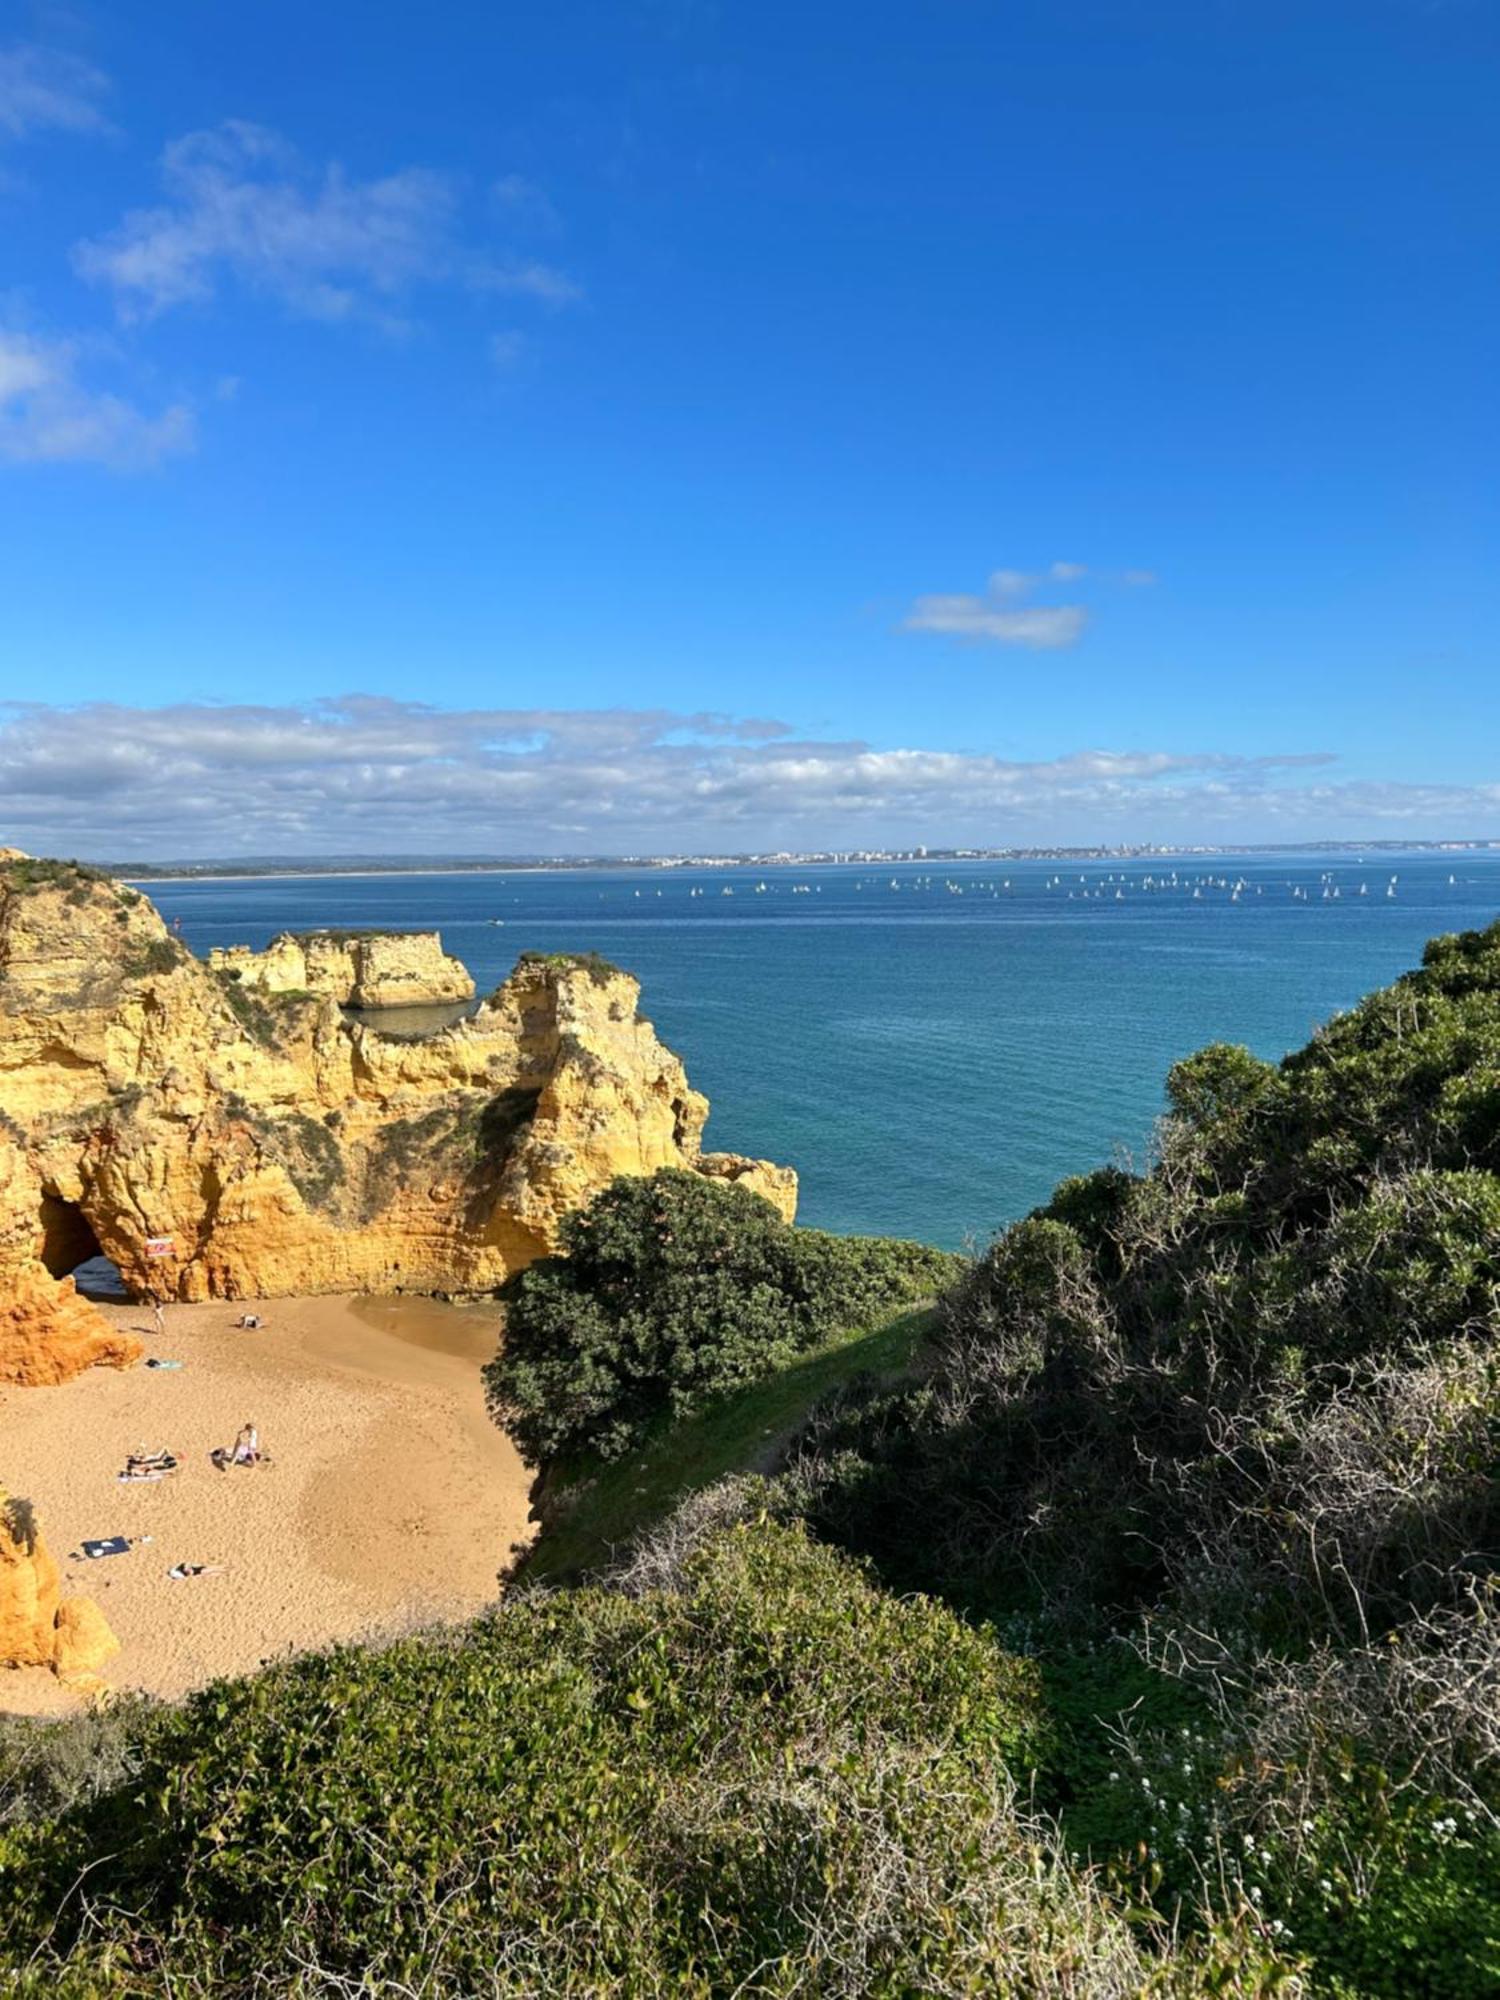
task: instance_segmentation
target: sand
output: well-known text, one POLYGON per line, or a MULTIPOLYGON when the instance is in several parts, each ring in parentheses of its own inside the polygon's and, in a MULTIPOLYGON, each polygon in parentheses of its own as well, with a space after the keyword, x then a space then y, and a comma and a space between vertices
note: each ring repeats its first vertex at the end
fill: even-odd
MULTIPOLYGON (((102 1306, 111 1319, 146 1333, 148 1353, 182 1360, 182 1370, 93 1370, 58 1388, 0 1389, 0 1472, 10 1492, 32 1500, 69 1592, 94 1596, 123 1646, 103 1676, 115 1687, 175 1698, 214 1676, 242 1673, 289 1652, 472 1616, 498 1596, 498 1576, 528 1537, 530 1472, 485 1411, 479 1365, 496 1351, 497 1313, 421 1299, 317 1298, 169 1306, 159 1339, 139 1306, 102 1306), (182 1469, 158 1483, 123 1485, 116 1481, 128 1451, 168 1447, 182 1469), (272 1464, 218 1471, 209 1456, 253 1419, 272 1464), (77 1554, 82 1538, 151 1536, 124 1555, 90 1562, 77 1554), (167 1571, 180 1562, 224 1564, 224 1574, 173 1581, 167 1571), (261 1330, 238 1330, 233 1323, 244 1310, 262 1315, 261 1330)), ((0 1671, 0 1713, 65 1713, 78 1702, 43 1669, 0 1671)))

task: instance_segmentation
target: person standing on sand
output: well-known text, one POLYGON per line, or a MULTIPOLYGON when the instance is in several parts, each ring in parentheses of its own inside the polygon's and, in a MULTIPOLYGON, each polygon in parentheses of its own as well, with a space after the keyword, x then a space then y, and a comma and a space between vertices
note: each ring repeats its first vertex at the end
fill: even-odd
POLYGON ((231 1456, 231 1463, 253 1466, 259 1462, 260 1454, 258 1432, 253 1422, 247 1421, 242 1427, 236 1439, 231 1456))
POLYGON ((158 1298, 152 1298, 152 1317, 154 1334, 159 1337, 163 1334, 165 1329, 164 1310, 162 1301, 158 1298))

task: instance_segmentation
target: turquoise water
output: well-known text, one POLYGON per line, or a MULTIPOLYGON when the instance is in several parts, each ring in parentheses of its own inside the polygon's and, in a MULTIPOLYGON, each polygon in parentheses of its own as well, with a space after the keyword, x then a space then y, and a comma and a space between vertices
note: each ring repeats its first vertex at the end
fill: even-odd
POLYGON ((1489 923, 1500 911, 1500 853, 1352 858, 1270 856, 1087 867, 1052 862, 841 868, 249 879, 145 885, 194 950, 241 941, 260 948, 279 930, 329 924, 435 928, 487 991, 525 949, 598 950, 642 979, 643 1007, 713 1105, 708 1143, 795 1164, 802 1177, 801 1220, 834 1229, 904 1233, 961 1248, 1040 1202, 1063 1174, 1146 1152, 1169 1064, 1211 1038, 1240 1041, 1271 1058, 1302 1042, 1319 1022, 1415 962, 1430 934, 1489 923))

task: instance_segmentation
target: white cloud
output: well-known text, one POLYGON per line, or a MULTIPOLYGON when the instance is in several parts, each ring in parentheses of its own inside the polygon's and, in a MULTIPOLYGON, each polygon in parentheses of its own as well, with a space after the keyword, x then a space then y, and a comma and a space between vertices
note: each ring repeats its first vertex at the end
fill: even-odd
POLYGON ((161 162, 166 199, 160 206, 131 210, 111 235, 79 244, 73 254, 81 276, 112 288, 123 319, 149 318, 180 305, 211 301, 227 279, 270 298, 299 316, 330 321, 364 319, 398 331, 405 325, 397 307, 411 292, 424 285, 449 285, 533 296, 555 306, 579 297, 578 287, 562 273, 532 260, 507 261, 469 248, 459 233, 459 189, 445 174, 414 166, 369 181, 351 177, 336 161, 316 170, 278 133, 246 121, 229 121, 216 128, 189 134, 167 146, 161 162))
POLYGON ((1220 752, 1088 749, 1033 762, 973 752, 802 740, 781 722, 650 711, 447 710, 375 697, 349 696, 308 705, 14 706, 0 713, 0 843, 107 858, 288 853, 640 853, 921 841, 963 844, 1147 838, 1362 836, 1389 825, 1455 835, 1500 832, 1500 786, 1456 787, 1330 781, 1323 752, 1249 757, 1220 752))
MULTIPOLYGON (((1082 604, 1047 605, 1026 602, 1040 589, 1080 583, 1092 574, 1087 564, 1059 559, 1038 572, 1003 567, 990 573, 984 594, 958 593, 927 595, 917 598, 903 622, 903 630, 937 633, 962 639, 1038 649, 1066 648, 1076 643, 1089 623, 1090 613, 1082 604)), ((1115 579, 1124 584, 1144 585, 1156 581, 1152 572, 1130 569, 1115 579)))
POLYGON ((47 129, 79 133, 100 132, 109 128, 99 104, 109 88, 105 76, 77 57, 24 42, 0 51, 0 137, 18 140, 47 129))
POLYGON ((1008 581, 1013 573, 999 572, 996 576, 1007 581, 998 587, 993 578, 989 597, 961 594, 918 597, 904 622, 903 630, 935 633, 1037 649, 1063 648, 1075 644, 1085 627, 1089 615, 1083 606, 1008 606, 1006 600, 1020 594, 1008 581))
POLYGON ((196 428, 191 411, 179 403, 151 416, 120 396, 88 386, 79 376, 80 352, 77 344, 0 328, 0 460, 25 463, 91 461, 122 470, 142 468, 193 448, 196 428))

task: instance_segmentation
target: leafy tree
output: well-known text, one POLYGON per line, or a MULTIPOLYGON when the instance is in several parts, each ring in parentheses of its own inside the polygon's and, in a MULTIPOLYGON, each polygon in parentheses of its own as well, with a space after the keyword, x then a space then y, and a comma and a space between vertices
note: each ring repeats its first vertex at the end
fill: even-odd
POLYGON ((531 1265, 510 1286, 503 1351, 487 1373, 491 1402, 530 1459, 541 1461, 588 1446, 607 1458, 625 1453, 662 1415, 686 1415, 714 1396, 755 1381, 843 1329, 855 1328, 902 1301, 932 1293, 952 1274, 956 1261, 918 1244, 873 1238, 844 1238, 792 1227, 764 1199, 747 1189, 682 1170, 665 1170, 648 1179, 621 1177, 562 1225, 563 1256, 531 1265))

